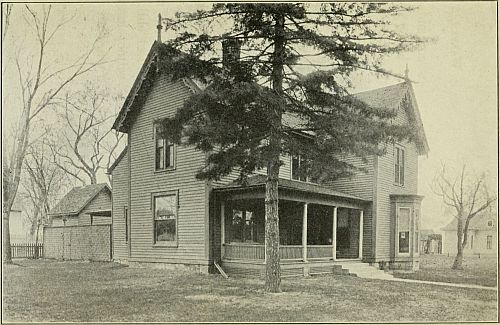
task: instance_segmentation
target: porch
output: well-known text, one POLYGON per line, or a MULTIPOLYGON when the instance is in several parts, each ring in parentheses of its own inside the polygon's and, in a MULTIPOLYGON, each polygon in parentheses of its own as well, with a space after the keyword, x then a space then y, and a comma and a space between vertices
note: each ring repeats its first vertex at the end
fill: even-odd
MULTIPOLYGON (((361 261, 363 257, 364 238, 369 234, 364 225, 370 223, 364 217, 364 211, 369 205, 368 201, 312 184, 280 179, 279 189, 280 193, 279 209, 280 256, 283 276, 332 272, 341 261, 361 261)), ((220 224, 220 259, 225 270, 230 273, 253 274, 262 274, 265 263, 265 225, 264 186, 255 185, 217 189, 216 203, 220 224)))

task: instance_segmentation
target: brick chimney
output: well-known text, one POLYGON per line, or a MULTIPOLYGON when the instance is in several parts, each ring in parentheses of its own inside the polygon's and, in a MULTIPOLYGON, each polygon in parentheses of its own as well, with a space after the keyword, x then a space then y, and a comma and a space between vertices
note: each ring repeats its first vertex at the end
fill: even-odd
POLYGON ((229 67, 240 59, 240 54, 241 42, 237 39, 233 38, 229 38, 222 41, 222 50, 223 48, 222 58, 223 66, 225 67, 229 67))

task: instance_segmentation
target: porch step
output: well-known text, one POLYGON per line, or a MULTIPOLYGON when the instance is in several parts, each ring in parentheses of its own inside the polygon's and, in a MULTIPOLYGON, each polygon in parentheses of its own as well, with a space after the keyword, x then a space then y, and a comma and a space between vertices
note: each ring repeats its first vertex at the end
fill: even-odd
POLYGON ((380 269, 376 266, 372 266, 367 263, 357 262, 339 262, 336 268, 334 268, 334 273, 339 274, 346 274, 362 278, 373 279, 381 279, 386 280, 393 279, 392 275, 380 269))

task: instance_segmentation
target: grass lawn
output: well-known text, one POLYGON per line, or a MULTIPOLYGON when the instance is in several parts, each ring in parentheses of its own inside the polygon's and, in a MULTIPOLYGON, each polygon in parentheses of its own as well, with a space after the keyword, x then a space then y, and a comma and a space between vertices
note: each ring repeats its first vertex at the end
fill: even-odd
POLYGON ((22 260, 4 267, 3 291, 3 322, 49 321, 98 322, 110 321, 121 322, 235 321, 288 322, 390 322, 489 321, 495 321, 497 317, 497 292, 489 290, 456 288, 431 285, 360 279, 355 277, 330 275, 305 278, 290 278, 282 280, 283 294, 264 293, 262 280, 249 278, 231 278, 227 280, 217 275, 177 274, 173 271, 150 268, 134 268, 112 263, 61 262, 42 260, 22 260))
POLYGON ((481 256, 480 259, 477 255, 471 256, 465 256, 463 263, 463 270, 452 270, 451 267, 454 260, 454 256, 440 255, 422 255, 420 262, 420 270, 414 273, 394 273, 396 277, 422 280, 458 283, 462 283, 496 287, 497 283, 497 261, 495 256, 481 256))

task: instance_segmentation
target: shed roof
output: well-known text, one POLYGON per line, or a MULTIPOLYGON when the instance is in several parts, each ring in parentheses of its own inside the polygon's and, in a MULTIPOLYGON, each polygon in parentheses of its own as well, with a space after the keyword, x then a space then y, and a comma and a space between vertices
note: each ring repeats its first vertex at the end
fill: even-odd
POLYGON ((121 153, 119 155, 113 163, 108 169, 107 172, 108 174, 112 173, 112 172, 120 162, 126 154, 128 149, 128 146, 125 146, 121 153))
POLYGON ((50 210, 49 214, 50 216, 65 215, 75 215, 81 212, 101 191, 106 190, 111 194, 111 191, 107 184, 103 183, 101 184, 97 184, 89 185, 81 187, 75 187, 64 196, 55 207, 50 210))

